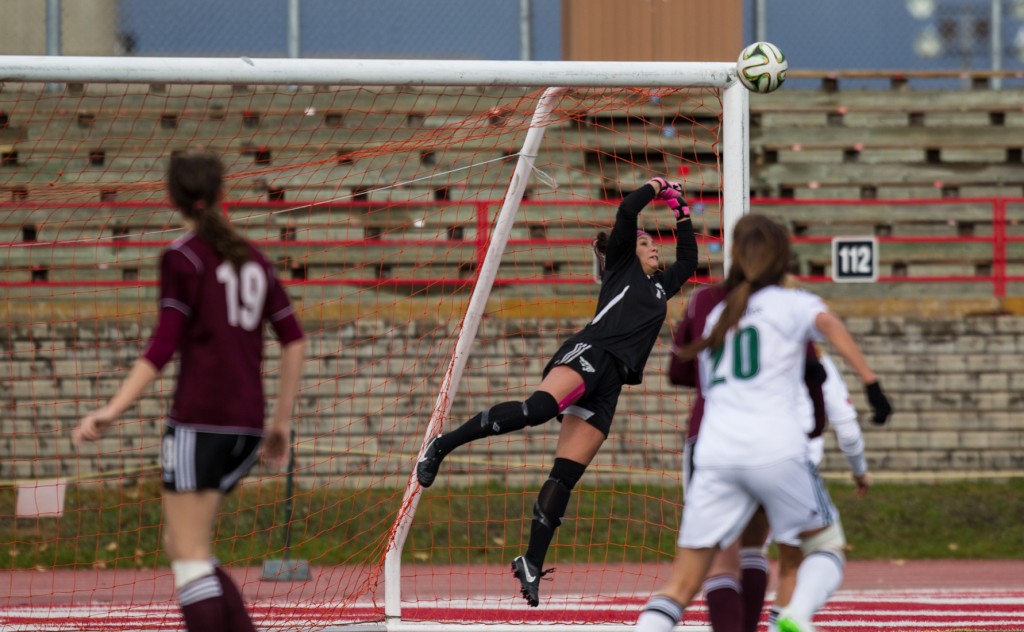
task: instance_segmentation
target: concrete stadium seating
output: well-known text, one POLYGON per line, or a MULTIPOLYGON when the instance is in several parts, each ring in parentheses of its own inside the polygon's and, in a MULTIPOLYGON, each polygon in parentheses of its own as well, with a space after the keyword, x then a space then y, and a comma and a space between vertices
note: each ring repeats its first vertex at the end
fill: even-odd
MULTIPOLYGON (((174 375, 161 376, 112 436, 80 457, 66 437, 79 415, 112 395, 151 332, 160 248, 124 245, 126 239, 164 241, 180 235, 175 214, 160 205, 168 152, 204 144, 222 153, 231 175, 268 173, 268 182, 234 176, 227 185, 231 219, 275 261, 312 334, 299 408, 299 485, 405 484, 479 263, 476 201, 499 199, 510 177, 517 138, 497 121, 492 144, 438 149, 430 134, 466 114, 496 107, 529 91, 471 91, 459 98, 426 89, 330 90, 275 94, 253 88, 137 86, 115 95, 95 86, 68 86, 65 94, 14 95, 9 84, 0 89, 0 107, 12 116, 0 143, 0 252, 0 300, 9 318, 0 346, 0 394, 9 404, 0 432, 0 474, 5 480, 63 476, 79 481, 157 467, 159 428, 174 375), (443 191, 449 181, 390 185, 469 162, 470 158, 498 160, 443 191), (71 187, 83 209, 47 206, 47 190, 54 182, 71 187), (371 151, 382 140, 408 142, 409 161, 399 164, 371 151), (283 189, 285 214, 263 204, 275 186, 283 189), (386 140, 362 130, 366 122, 382 127, 386 140), (18 105, 32 102, 32 115, 20 120, 18 105)), ((871 470, 881 479, 927 480, 948 475, 1020 476, 1022 341, 1024 297, 1024 240, 1024 201, 1008 201, 1005 253, 983 240, 996 234, 992 203, 972 197, 1024 196, 1024 120, 1020 89, 909 90, 902 75, 835 77, 821 76, 821 88, 751 97, 751 182, 755 211, 778 217, 797 237, 795 269, 811 277, 831 274, 829 237, 848 234, 910 239, 885 243, 880 255, 885 284, 812 285, 849 319, 848 323, 897 406, 890 428, 865 425, 871 470), (1008 300, 993 299, 992 268, 1005 254, 1008 300), (839 89, 850 79, 883 79, 896 89, 839 89), (958 277, 954 282, 920 282, 924 277, 958 277), (909 304, 928 316, 902 316, 909 304), (925 198, 926 204, 901 205, 906 198, 925 198)), ((526 395, 561 340, 593 314, 590 238, 611 226, 619 195, 653 173, 686 174, 687 195, 695 204, 703 270, 719 269, 717 164, 714 100, 673 98, 641 107, 642 116, 579 113, 552 129, 537 165, 551 181, 531 180, 528 204, 521 208, 452 418, 468 417, 499 393, 508 400, 526 395), (680 133, 662 135, 666 114, 680 133), (559 284, 567 275, 585 282, 559 284)), ((593 468, 598 476, 676 482, 689 395, 667 384, 662 371, 670 349, 664 337, 656 347, 643 385, 625 390, 612 439, 593 468)), ((490 483, 540 481, 558 427, 551 423, 517 442, 496 443, 483 454, 500 465, 485 474, 490 483)), ((846 465, 831 438, 824 471, 844 479, 846 465)), ((672 256, 665 212, 643 217, 648 230, 667 229, 661 246, 672 256)), ((276 371, 277 346, 268 345, 267 372, 276 371)), ((863 394, 850 378, 854 403, 865 412, 863 394)), ((671 318, 679 316, 680 301, 671 302, 671 318)), ((456 486, 478 479, 453 477, 456 486)))
MULTIPOLYGON (((236 209, 232 216, 252 239, 276 240, 290 226, 297 240, 366 239, 371 246, 340 248, 276 245, 269 251, 287 278, 301 262, 307 276, 371 278, 385 265, 391 278, 466 278, 475 263, 476 218, 472 213, 435 208, 424 218, 395 204, 436 199, 463 201, 500 198, 522 135, 502 125, 503 105, 529 94, 529 90, 471 90, 458 98, 435 89, 299 90, 292 94, 242 86, 132 86, 120 93, 103 86, 72 85, 62 94, 32 92, 6 100, 11 122, 0 133, 0 148, 9 159, 0 165, 0 192, 24 188, 31 203, 56 180, 80 190, 83 201, 99 201, 101 193, 120 202, 157 202, 168 153, 192 145, 206 145, 222 154, 231 174, 254 174, 266 168, 270 181, 254 183, 250 177, 229 182, 228 197, 241 200, 265 199, 269 190, 281 188, 290 212, 262 221, 248 220, 236 209), (486 145, 468 143, 439 147, 433 134, 483 109, 494 108, 495 130, 486 145), (496 160, 463 180, 412 182, 423 175, 481 160, 496 160), (325 201, 361 199, 387 210, 361 209, 317 211, 325 201), (409 160, 374 154, 373 146, 383 142, 406 144, 409 160), (405 239, 441 239, 447 244, 404 248, 385 242, 405 239), (31 102, 31 114, 20 119, 18 106, 31 102), (416 231, 407 226, 410 218, 426 223, 416 231), (152 183, 149 187, 122 186, 134 180, 152 183)), ((913 90, 903 75, 820 75, 821 88, 751 96, 751 189, 756 196, 802 200, 950 199, 1024 195, 1024 143, 1015 132, 1024 125, 1018 89, 913 90), (840 89, 838 81, 889 79, 891 89, 840 89)), ((536 200, 589 199, 595 203, 574 209, 573 222, 559 222, 563 208, 523 207, 512 238, 585 239, 610 222, 618 196, 653 173, 675 174, 682 168, 689 198, 704 197, 712 214, 717 212, 716 100, 703 96, 693 100, 671 97, 626 115, 612 111, 590 114, 585 108, 550 129, 537 165, 551 182, 533 181, 527 195, 536 200), (659 133, 666 120, 680 130, 675 137, 659 133)), ((780 217, 797 236, 820 237, 850 231, 888 237, 975 237, 992 235, 991 207, 981 204, 926 206, 757 205, 752 210, 780 217)), ((2 274, 8 280, 29 280, 33 269, 48 267, 50 278, 151 279, 157 256, 114 246, 52 249, 42 244, 6 249, 2 274)), ((3 208, 2 239, 17 242, 21 225, 35 225, 39 242, 87 239, 119 231, 150 236, 173 227, 173 213, 114 207, 85 219, 80 212, 12 206, 3 208)), ((937 244, 886 245, 882 264, 896 275, 982 274, 993 265, 981 244, 964 245, 954 261, 944 262, 937 244)), ((559 246, 512 253, 517 267, 503 267, 502 274, 587 274, 590 249, 559 246)), ((800 272, 829 272, 822 247, 800 247, 800 272)), ((1010 263, 1016 266, 1015 241, 1007 245, 1010 263)), ((1014 219, 1008 233, 1022 230, 1014 219)))

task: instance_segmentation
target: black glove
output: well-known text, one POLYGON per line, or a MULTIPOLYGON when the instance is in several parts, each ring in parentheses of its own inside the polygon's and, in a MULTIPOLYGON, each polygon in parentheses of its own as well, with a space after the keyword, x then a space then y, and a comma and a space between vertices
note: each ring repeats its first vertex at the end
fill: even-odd
POLYGON ((819 386, 823 385, 827 378, 827 374, 824 365, 817 359, 808 358, 805 364, 805 373, 804 377, 805 381, 808 385, 814 385, 819 386))
POLYGON ((886 397, 877 381, 865 385, 865 391, 873 412, 872 422, 877 425, 884 425, 888 419, 892 412, 892 408, 887 397, 886 397))

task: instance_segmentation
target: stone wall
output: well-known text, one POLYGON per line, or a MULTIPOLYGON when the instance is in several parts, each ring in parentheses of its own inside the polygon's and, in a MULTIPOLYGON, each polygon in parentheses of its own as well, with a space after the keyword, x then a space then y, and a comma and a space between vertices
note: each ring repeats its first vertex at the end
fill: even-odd
MULTIPOLYGON (((851 318, 847 320, 897 409, 888 427, 876 428, 869 423, 862 390, 847 372, 854 402, 861 411, 870 467, 878 479, 917 480, 1011 476, 1024 470, 1024 395, 1024 317, 1005 315, 956 318, 851 318)), ((455 324, 415 321, 393 325, 382 320, 364 319, 354 323, 325 327, 313 326, 298 413, 298 481, 304 485, 399 485, 407 479, 448 361, 455 324)), ((9 324, 8 335, 0 341, 0 392, 6 413, 0 421, 0 478, 6 480, 63 477, 85 481, 115 481, 157 469, 161 417, 173 385, 173 365, 106 438, 79 454, 70 446, 69 433, 79 416, 112 395, 150 333, 149 326, 135 322, 9 324)), ((643 385, 625 389, 611 436, 593 469, 597 476, 662 484, 678 481, 684 424, 691 393, 670 386, 665 378, 668 327, 653 355, 643 385)), ((492 403, 525 397, 536 384, 545 361, 579 321, 487 319, 483 325, 447 428, 492 403)), ((482 442, 450 459, 448 483, 528 484, 545 475, 554 454, 557 424, 482 442)), ((830 435, 824 472, 843 478, 846 464, 830 435)), ((267 372, 276 371, 276 344, 269 344, 267 372)), ((274 393, 274 378, 269 376, 268 394, 274 393)))
MULTIPOLYGON (((1002 315, 941 319, 875 318, 851 318, 846 321, 881 379, 897 410, 888 426, 882 429, 866 428, 870 467, 880 473, 934 474, 939 478, 947 476, 1007 474, 1024 470, 1024 397, 1021 392, 1024 383, 1024 317, 1002 315)), ((834 452, 827 465, 830 471, 842 466, 834 452)), ((858 409, 865 410, 863 398, 856 389, 858 409)))

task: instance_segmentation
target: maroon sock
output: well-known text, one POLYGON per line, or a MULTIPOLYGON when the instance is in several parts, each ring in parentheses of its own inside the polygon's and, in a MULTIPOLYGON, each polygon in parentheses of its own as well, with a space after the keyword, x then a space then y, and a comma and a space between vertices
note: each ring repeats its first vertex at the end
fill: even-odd
POLYGON ((241 593, 228 574, 218 566, 215 570, 222 587, 225 614, 228 632, 257 632, 246 609, 241 593))
POLYGON ((225 613, 223 593, 220 581, 215 575, 207 575, 189 583, 178 590, 178 597, 188 632, 222 632, 225 627, 225 613))
POLYGON ((739 584, 736 578, 730 575, 720 575, 706 579, 704 583, 704 592, 711 624, 714 632, 742 632, 742 626, 744 614, 743 601, 739 591, 739 584))
POLYGON ((768 563, 760 548, 741 549, 741 575, 742 597, 744 604, 744 613, 743 632, 756 632, 762 613, 768 580, 768 563))

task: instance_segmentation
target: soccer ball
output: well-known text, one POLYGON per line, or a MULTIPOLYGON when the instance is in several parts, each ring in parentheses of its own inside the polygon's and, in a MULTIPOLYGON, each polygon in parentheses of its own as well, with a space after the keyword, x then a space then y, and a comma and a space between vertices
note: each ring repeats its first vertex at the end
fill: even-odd
POLYGON ((742 84, 751 91, 762 93, 769 93, 779 88, 785 80, 788 63, 785 57, 778 47, 768 42, 756 42, 743 49, 737 61, 737 75, 742 84))

